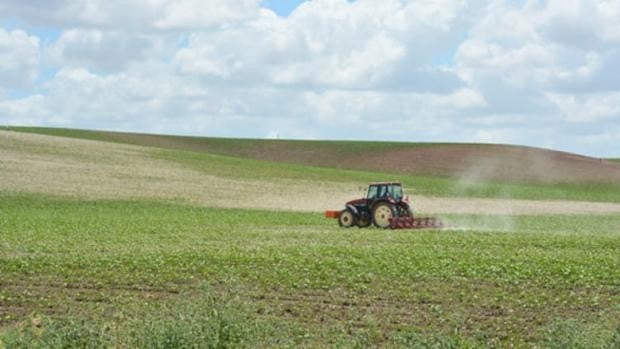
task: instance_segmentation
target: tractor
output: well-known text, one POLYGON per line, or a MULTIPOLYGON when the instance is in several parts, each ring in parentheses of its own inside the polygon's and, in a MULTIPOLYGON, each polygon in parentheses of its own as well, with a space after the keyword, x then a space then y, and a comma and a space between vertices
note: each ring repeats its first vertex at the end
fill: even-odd
POLYGON ((395 229, 412 228, 441 228, 441 222, 437 219, 433 217, 414 218, 413 211, 409 203, 409 198, 404 196, 402 186, 400 182, 392 181, 394 182, 380 182, 370 183, 366 192, 366 197, 347 202, 344 209, 340 211, 326 211, 325 216, 331 218, 337 218, 340 226, 347 228, 357 226, 361 228, 370 226, 372 224, 380 228, 391 228, 395 229))

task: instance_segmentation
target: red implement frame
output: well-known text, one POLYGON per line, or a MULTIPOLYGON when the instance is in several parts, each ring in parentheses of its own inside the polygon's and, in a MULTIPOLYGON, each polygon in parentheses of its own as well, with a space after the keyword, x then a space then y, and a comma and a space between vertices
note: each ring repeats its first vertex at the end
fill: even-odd
MULTIPOLYGON (((432 217, 394 217, 389 219, 389 228, 394 229, 440 229, 445 227, 443 223, 438 218, 432 217)), ((324 214, 326 218, 338 219, 341 211, 325 211, 324 214)))
POLYGON ((417 218, 409 217, 394 217, 389 219, 390 227, 392 229, 426 229, 430 228, 439 229, 444 227, 443 223, 438 219, 434 217, 421 217, 417 218))
POLYGON ((333 218, 338 219, 340 215, 340 211, 325 211, 325 217, 328 218, 333 218))

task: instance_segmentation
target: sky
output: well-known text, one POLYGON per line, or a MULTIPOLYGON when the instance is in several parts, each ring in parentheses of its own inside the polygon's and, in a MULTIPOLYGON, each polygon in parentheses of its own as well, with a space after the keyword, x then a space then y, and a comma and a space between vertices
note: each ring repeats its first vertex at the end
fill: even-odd
POLYGON ((320 0, 304 1, 266 0, 125 0, 1 0, 0 5, 0 125, 26 125, 204 136, 299 139, 343 139, 421 142, 474 142, 518 144, 556 149, 599 157, 620 157, 620 0, 320 0))

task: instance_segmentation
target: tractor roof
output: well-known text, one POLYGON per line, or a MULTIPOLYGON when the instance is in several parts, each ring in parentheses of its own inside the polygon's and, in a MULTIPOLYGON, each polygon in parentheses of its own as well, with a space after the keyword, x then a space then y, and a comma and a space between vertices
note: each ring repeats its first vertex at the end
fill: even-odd
POLYGON ((386 182, 373 182, 369 183, 369 186, 382 185, 390 185, 394 184, 397 185, 401 185, 401 182, 397 181, 388 181, 386 182))

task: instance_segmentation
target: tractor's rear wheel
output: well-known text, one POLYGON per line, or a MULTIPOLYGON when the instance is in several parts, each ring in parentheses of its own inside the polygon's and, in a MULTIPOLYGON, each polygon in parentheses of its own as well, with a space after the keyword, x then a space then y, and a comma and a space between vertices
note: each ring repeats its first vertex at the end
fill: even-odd
POLYGON ((383 202, 376 205, 373 209, 372 216, 374 225, 381 228, 388 228, 390 225, 390 220, 394 215, 394 208, 391 204, 383 202))
POLYGON ((355 226, 355 216, 351 210, 346 209, 342 211, 341 210, 338 220, 339 225, 342 227, 348 228, 353 226, 354 224, 355 226))

